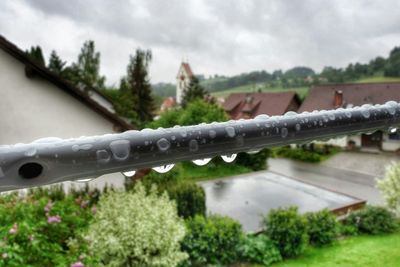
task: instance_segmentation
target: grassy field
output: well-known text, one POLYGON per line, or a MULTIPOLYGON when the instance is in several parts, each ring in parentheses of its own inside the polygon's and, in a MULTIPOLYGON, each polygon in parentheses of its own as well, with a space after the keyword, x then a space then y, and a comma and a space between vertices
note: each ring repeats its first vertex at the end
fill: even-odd
POLYGON ((348 267, 373 267, 377 266, 394 267, 400 266, 400 233, 378 236, 366 236, 354 237, 339 241, 337 244, 326 248, 308 248, 302 256, 296 259, 287 260, 277 264, 271 265, 274 267, 331 267, 335 266, 348 267))
POLYGON ((246 85, 244 86, 240 86, 236 87, 226 90, 218 92, 212 93, 213 96, 220 97, 225 97, 230 96, 228 95, 232 93, 245 92, 257 92, 258 88, 260 88, 262 92, 275 92, 290 91, 294 91, 298 93, 301 99, 302 98, 308 93, 309 87, 289 88, 276 87, 272 88, 259 87, 252 85, 246 85))
POLYGON ((357 81, 354 82, 356 83, 366 83, 383 82, 400 82, 400 78, 396 77, 390 77, 377 76, 373 77, 370 77, 361 79, 357 81))

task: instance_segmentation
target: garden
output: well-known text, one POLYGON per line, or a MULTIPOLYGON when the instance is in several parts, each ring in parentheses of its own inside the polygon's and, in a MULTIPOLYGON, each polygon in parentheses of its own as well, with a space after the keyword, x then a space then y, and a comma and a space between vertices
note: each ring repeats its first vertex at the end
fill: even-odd
POLYGON ((231 218, 206 214, 204 190, 195 183, 181 178, 173 172, 162 174, 151 172, 140 181, 128 183, 125 190, 116 190, 106 187, 103 191, 87 188, 79 190, 72 189, 66 194, 61 186, 32 189, 25 194, 9 193, 0 197, 0 217, 1 223, 0 240, 0 266, 69 266, 73 267, 96 266, 268 266, 272 264, 279 266, 331 266, 335 263, 346 266, 373 266, 384 262, 389 266, 398 266, 400 258, 397 252, 400 238, 398 212, 400 195, 392 189, 400 180, 400 167, 394 164, 379 185, 388 203, 387 207, 367 206, 360 210, 352 212, 340 221, 329 210, 300 214, 295 206, 271 210, 263 219, 263 233, 245 233, 240 224, 231 218))

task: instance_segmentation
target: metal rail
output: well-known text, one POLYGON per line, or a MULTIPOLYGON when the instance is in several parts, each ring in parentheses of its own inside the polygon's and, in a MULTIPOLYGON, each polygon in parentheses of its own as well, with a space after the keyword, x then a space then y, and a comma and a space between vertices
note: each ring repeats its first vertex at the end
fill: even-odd
POLYGON ((363 133, 371 133, 377 130, 389 130, 400 126, 400 104, 392 101, 382 105, 367 105, 346 109, 341 108, 330 111, 318 111, 301 113, 289 112, 283 116, 273 116, 261 115, 249 120, 242 120, 182 127, 178 126, 166 129, 144 129, 140 131, 129 131, 122 133, 72 139, 46 138, 37 140, 29 144, 21 144, 0 146, 0 191, 11 190, 72 180, 76 180, 99 177, 104 174, 116 172, 125 172, 129 175, 133 175, 133 170, 150 167, 157 167, 157 171, 167 171, 176 162, 186 160, 193 160, 200 165, 207 163, 211 157, 222 156, 228 162, 233 160, 236 153, 256 151, 266 147, 270 147, 311 142, 315 140, 325 140, 341 136, 363 133))

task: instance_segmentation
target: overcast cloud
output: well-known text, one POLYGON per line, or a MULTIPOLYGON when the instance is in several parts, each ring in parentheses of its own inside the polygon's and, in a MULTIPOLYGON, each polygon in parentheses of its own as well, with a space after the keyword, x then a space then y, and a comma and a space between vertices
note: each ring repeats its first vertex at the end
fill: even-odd
POLYGON ((245 0, 240 1, 220 0, 136 0, 126 1, 88 0, 84 1, 72 0, 65 1, 45 0, 2 0, 0 4, 0 34, 21 48, 26 49, 33 45, 40 45, 44 50, 47 59, 52 49, 57 51, 63 59, 69 62, 75 61, 83 42, 92 38, 101 54, 101 72, 106 75, 109 84, 116 83, 125 72, 129 57, 138 47, 153 50, 153 60, 150 70, 152 82, 174 82, 177 70, 182 59, 188 59, 195 73, 208 75, 213 74, 230 75, 262 69, 269 71, 276 69, 286 69, 299 65, 312 67, 319 72, 326 65, 341 67, 353 61, 366 62, 377 55, 386 56, 393 47, 400 44, 400 1, 335 1, 293 0, 289 1, 245 0))

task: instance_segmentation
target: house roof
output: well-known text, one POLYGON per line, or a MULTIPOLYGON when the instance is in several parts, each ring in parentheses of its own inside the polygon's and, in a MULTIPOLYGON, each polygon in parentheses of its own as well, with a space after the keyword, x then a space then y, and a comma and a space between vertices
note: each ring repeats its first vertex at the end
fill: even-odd
POLYGON ((287 91, 289 92, 269 93, 264 92, 262 93, 235 93, 230 95, 225 101, 223 105, 224 109, 230 114, 233 119, 247 118, 251 117, 252 118, 256 116, 261 114, 274 115, 282 115, 288 111, 293 100, 298 104, 300 104, 300 100, 295 92, 287 91))
POLYGON ((186 63, 182 62, 182 65, 185 71, 189 77, 192 77, 193 75, 193 73, 191 68, 189 64, 190 63, 186 63))
POLYGON ((356 106, 360 106, 364 104, 383 104, 388 101, 392 100, 396 101, 400 101, 400 83, 368 83, 364 84, 338 84, 315 86, 311 89, 301 106, 298 112, 318 110, 336 109, 334 101, 335 97, 335 92, 342 91, 343 96, 342 107, 356 106))
POLYGON ((174 97, 166 97, 163 102, 160 108, 160 112, 163 112, 177 105, 176 101, 174 97))
MULTIPOLYGON (((5 38, 0 35, 0 49, 2 49, 9 54, 22 63, 37 75, 46 80, 84 104, 110 121, 120 128, 122 130, 134 129, 134 126, 127 122, 116 114, 114 113, 91 98, 88 94, 74 86, 69 82, 63 78, 56 74, 52 72, 44 66, 36 62, 30 58, 27 54, 5 38)), ((109 100, 109 98, 103 94, 98 90, 94 88, 90 88, 89 91, 93 91, 104 98, 104 99, 109 100)))

